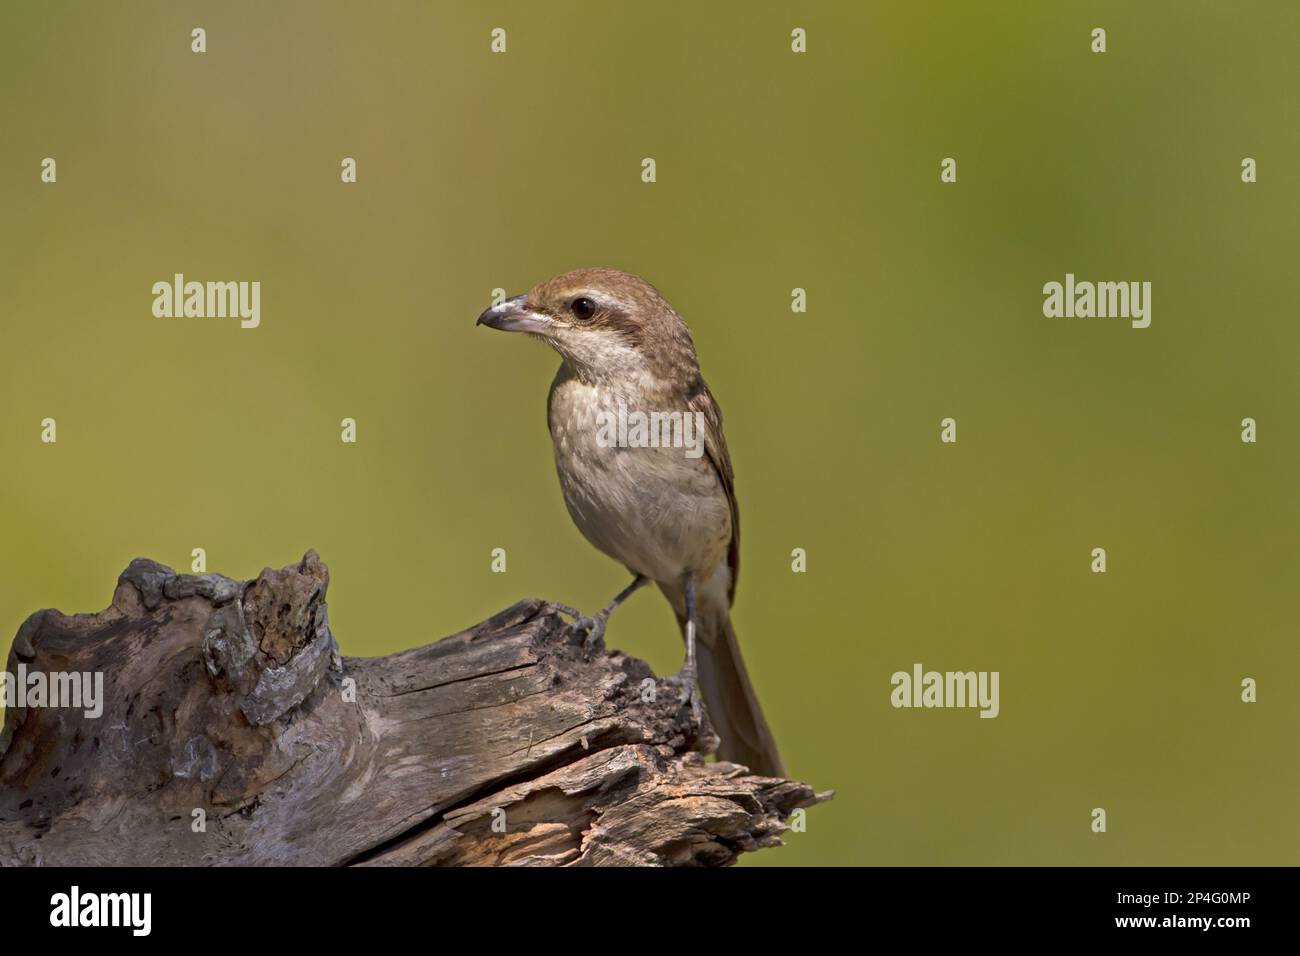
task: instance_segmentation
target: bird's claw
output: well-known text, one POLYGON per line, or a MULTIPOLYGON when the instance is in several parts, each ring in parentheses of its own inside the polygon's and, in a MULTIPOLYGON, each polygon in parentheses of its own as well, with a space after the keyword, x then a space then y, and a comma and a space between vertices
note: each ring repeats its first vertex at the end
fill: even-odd
POLYGON ((697 676, 694 668, 685 666, 680 671, 666 677, 665 681, 677 688, 679 702, 688 703, 695 723, 700 724, 702 720, 702 713, 701 700, 698 688, 697 676))
POLYGON ((603 612, 598 613, 593 617, 588 617, 575 609, 562 604, 554 604, 554 608, 573 618, 568 627, 573 631, 583 633, 583 650, 584 658, 588 655, 592 646, 602 639, 606 629, 607 617, 603 612))
POLYGON ((584 659, 589 655, 593 647, 602 641, 606 630, 607 616, 599 612, 594 618, 585 618, 575 622, 575 626, 581 628, 586 631, 583 643, 583 649, 584 659))

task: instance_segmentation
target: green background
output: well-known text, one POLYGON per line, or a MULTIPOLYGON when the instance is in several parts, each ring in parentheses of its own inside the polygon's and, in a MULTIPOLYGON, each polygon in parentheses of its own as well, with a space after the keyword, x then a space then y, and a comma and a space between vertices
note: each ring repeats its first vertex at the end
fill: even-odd
MULTIPOLYGON (((838 795, 757 864, 1292 864, 1300 862, 1296 594, 1300 562, 1297 211, 1300 11, 1291 3, 161 3, 5 5, 0 17, 0 320, 0 628, 10 635, 35 607, 91 611, 107 605, 117 573, 138 554, 188 571, 192 547, 206 547, 209 570, 245 578, 316 548, 331 567, 331 623, 346 654, 383 654, 450 634, 529 594, 594 610, 626 582, 623 570, 584 543, 561 504, 543 412, 556 357, 534 344, 473 327, 496 286, 514 294, 561 270, 607 264, 647 276, 688 320, 727 423, 744 528, 736 620, 747 660, 793 775, 838 795), (920 660, 927 668, 1001 671, 1001 715, 891 709, 889 675, 920 660), (197 280, 261 280, 262 327, 248 332, 229 319, 154 319, 150 286, 177 271, 197 280), (1124 320, 1044 318, 1041 287, 1069 271, 1086 280, 1151 280, 1153 326, 1135 331, 1124 320), (359 183, 339 183, 341 157, 358 159, 359 183), (508 54, 489 53, 489 30, 507 28, 508 54), (357 418, 359 444, 340 443, 339 421, 357 418), (1108 549, 1109 573, 1089 573, 1092 548, 1108 549), (1242 677, 1259 680, 1259 703, 1239 701, 1242 677), (1244 416, 1259 420, 1259 444, 1239 441, 1244 416), (943 417, 958 419, 958 444, 939 443, 943 417), (58 159, 58 184, 38 180, 43 157, 58 159), (38 441, 45 416, 58 419, 58 444, 38 441), (1240 182, 1244 156, 1259 160, 1259 183, 1240 182), (1109 833, 1090 832, 1092 807, 1108 810, 1109 833), (808 53, 790 53, 792 27, 808 30, 808 53), (1089 52, 1094 26, 1108 29, 1108 53, 1089 52), (207 29, 208 53, 190 53, 192 27, 207 29), (791 314, 793 287, 808 289, 808 313, 791 314), (945 156, 958 159, 958 183, 939 182, 945 156), (808 573, 791 573, 793 547, 808 549, 808 573), (508 550, 508 573, 489 572, 495 547, 508 550), (639 180, 645 156, 657 159, 658 183, 639 180)), ((645 591, 614 618, 607 640, 667 672, 679 666, 682 646, 666 602, 645 591)))

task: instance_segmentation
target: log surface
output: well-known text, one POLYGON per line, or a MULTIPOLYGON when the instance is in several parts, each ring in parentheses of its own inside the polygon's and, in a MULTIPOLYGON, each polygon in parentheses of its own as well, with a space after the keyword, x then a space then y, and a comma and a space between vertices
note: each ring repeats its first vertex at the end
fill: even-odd
POLYGON ((7 674, 103 674, 102 713, 94 717, 75 707, 7 706, 0 738, 0 865, 723 865, 744 852, 780 844, 790 814, 830 797, 794 781, 755 776, 736 764, 704 761, 717 742, 707 724, 697 726, 672 685, 655 677, 643 661, 591 644, 543 600, 526 600, 469 629, 431 644, 378 658, 342 658, 327 619, 328 570, 313 551, 299 563, 242 583, 215 574, 183 575, 141 558, 122 572, 110 607, 94 615, 38 611, 22 623, 8 658, 7 674))

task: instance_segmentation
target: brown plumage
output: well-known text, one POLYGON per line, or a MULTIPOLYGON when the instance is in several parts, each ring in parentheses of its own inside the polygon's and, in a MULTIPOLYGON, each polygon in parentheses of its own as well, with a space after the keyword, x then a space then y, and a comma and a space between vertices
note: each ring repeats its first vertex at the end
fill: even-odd
POLYGON ((730 617, 739 568, 739 519, 732 466, 723 431, 721 410, 701 375, 696 351, 685 322, 651 284, 634 275, 610 269, 586 269, 560 275, 483 313, 478 322, 507 331, 523 331, 545 340, 564 358, 548 397, 548 418, 562 490, 570 515, 588 540, 638 576, 633 586, 589 623, 598 634, 610 612, 644 579, 653 580, 672 605, 688 643, 688 659, 681 676, 694 694, 698 653, 698 680, 710 718, 721 740, 719 756, 748 766, 756 773, 785 776, 776 746, 746 672, 730 617), (703 452, 694 458, 681 447, 608 447, 597 440, 596 421, 620 407, 647 412, 699 413, 703 452), (687 590, 695 597, 694 631, 688 623, 687 590))

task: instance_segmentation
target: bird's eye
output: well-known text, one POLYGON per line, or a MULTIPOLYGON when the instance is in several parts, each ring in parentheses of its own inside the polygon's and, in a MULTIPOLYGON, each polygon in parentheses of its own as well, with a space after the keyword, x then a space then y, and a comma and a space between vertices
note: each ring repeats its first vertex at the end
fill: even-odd
POLYGON ((576 318, 586 321, 592 318, 595 314, 597 310, 596 304, 589 298, 585 297, 579 297, 574 300, 571 305, 571 309, 576 318))

